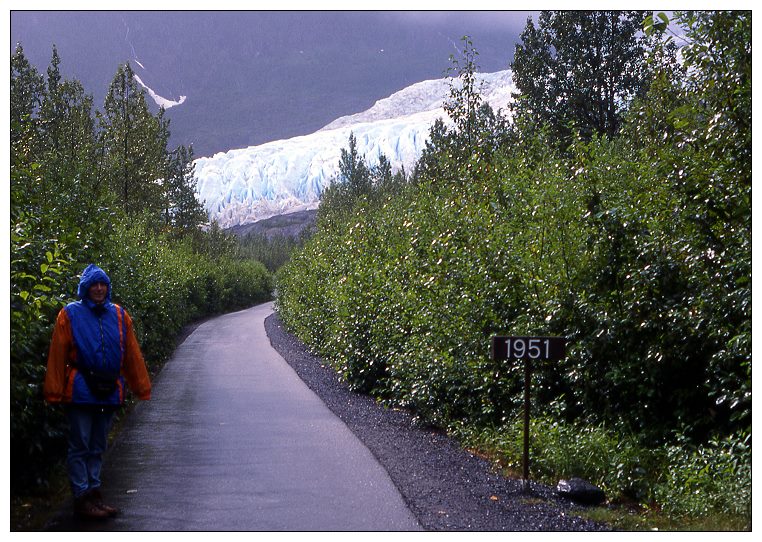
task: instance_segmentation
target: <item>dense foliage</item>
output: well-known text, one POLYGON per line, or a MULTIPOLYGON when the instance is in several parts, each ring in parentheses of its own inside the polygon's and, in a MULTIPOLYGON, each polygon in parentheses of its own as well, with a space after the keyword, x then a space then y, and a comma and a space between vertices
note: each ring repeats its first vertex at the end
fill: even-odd
MULTIPOLYGON (((488 354, 492 334, 566 336, 569 341, 567 360, 536 365, 532 385, 540 435, 541 476, 585 476, 605 486, 612 494, 654 503, 673 515, 750 512, 751 350, 751 14, 743 12, 679 13, 674 23, 686 31, 681 64, 671 55, 676 41, 663 35, 640 53, 651 60, 648 81, 617 90, 617 127, 575 123, 575 118, 553 110, 557 101, 517 108, 511 123, 481 104, 472 77, 475 55, 468 40, 448 107, 453 124, 436 123, 428 146, 411 179, 382 184, 350 146, 343 154, 342 184, 333 187, 321 203, 316 233, 279 273, 277 307, 286 324, 358 389, 375 394, 389 404, 411 408, 425 421, 456 429, 460 435, 490 434, 493 442, 513 433, 521 410, 522 371, 519 363, 496 364, 488 354), (599 460, 596 468, 550 459, 564 440, 566 455, 588 453, 599 460), (568 136, 547 119, 562 119, 571 128, 568 136), (614 466, 601 460, 618 454, 623 458, 614 466)), ((583 15, 565 11, 542 20, 564 19, 578 40, 608 38, 597 33, 581 33, 583 15)), ((649 33, 667 30, 650 18, 649 33)), ((641 40, 628 30, 634 48, 641 40)), ((499 448, 510 458, 513 447, 499 448)))
POLYGON ((206 214, 194 195, 192 149, 167 150, 168 125, 162 114, 151 115, 127 65, 119 68, 102 113, 92 113, 92 100, 77 81, 63 81, 58 69, 60 60, 55 49, 45 77, 28 63, 19 45, 11 60, 11 290, 10 377, 12 494, 27 493, 46 485, 50 469, 64 458, 62 411, 44 404, 41 392, 52 328, 57 312, 75 297, 80 273, 88 263, 98 263, 111 277, 113 284, 112 300, 125 306, 132 316, 150 370, 155 371, 172 350, 175 337, 184 324, 203 316, 246 306, 270 297, 272 277, 261 263, 237 257, 236 242, 214 225, 205 232, 201 227, 206 214))
POLYGON ((621 127, 622 115, 634 98, 641 97, 647 88, 653 67, 647 61, 646 51, 650 49, 654 38, 641 32, 647 11, 571 11, 561 12, 545 11, 540 13, 537 28, 530 17, 521 36, 522 42, 517 45, 512 66, 519 98, 514 105, 518 114, 531 115, 545 123, 565 142, 575 127, 585 139, 597 134, 613 137, 621 127))
POLYGON ((269 236, 262 233, 250 233, 239 240, 238 253, 248 258, 259 261, 272 273, 274 273, 289 261, 291 254, 299 247, 303 244, 308 235, 308 231, 301 235, 296 236, 286 235, 275 235, 269 236))

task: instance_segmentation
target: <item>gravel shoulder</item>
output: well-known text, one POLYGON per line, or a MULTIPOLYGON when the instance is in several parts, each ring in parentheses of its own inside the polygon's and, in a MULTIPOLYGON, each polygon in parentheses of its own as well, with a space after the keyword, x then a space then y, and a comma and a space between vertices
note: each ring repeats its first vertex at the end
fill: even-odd
POLYGON ((417 424, 410 413, 381 406, 371 397, 353 392, 340 380, 335 372, 310 353, 302 343, 287 331, 276 313, 265 319, 266 331, 272 345, 301 378, 368 448, 386 470, 423 528, 432 531, 607 531, 609 527, 578 517, 580 507, 557 496, 553 488, 532 482, 528 493, 523 490, 521 480, 508 479, 498 474, 489 462, 464 450, 453 440, 440 431, 417 424))

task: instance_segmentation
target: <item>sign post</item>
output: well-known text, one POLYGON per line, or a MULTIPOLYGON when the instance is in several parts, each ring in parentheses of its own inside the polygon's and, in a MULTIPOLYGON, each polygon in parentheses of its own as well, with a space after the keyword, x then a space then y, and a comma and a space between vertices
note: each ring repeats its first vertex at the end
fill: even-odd
POLYGON ((530 337, 496 336, 492 338, 492 359, 495 361, 524 360, 524 414, 523 465, 523 481, 525 491, 529 486, 529 443, 530 421, 530 406, 531 362, 541 360, 557 361, 566 357, 566 339, 559 337, 530 337))
POLYGON ((523 478, 524 490, 528 489, 529 479, 529 449, 530 417, 530 403, 531 367, 529 358, 524 361, 524 410, 523 414, 524 420, 523 451, 523 478))

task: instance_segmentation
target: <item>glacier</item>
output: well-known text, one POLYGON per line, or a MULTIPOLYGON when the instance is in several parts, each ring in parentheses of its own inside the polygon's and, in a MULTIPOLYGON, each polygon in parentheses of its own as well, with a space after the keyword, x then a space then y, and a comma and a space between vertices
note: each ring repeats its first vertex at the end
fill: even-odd
MULTIPOLYGON (((448 98, 451 84, 459 84, 457 79, 443 78, 416 83, 378 101, 369 110, 339 118, 314 133, 198 158, 194 161, 197 198, 203 203, 211 221, 216 221, 222 229, 251 223, 277 215, 318 207, 321 193, 338 178, 341 149, 347 149, 350 132, 356 137, 357 150, 369 166, 377 165, 380 153, 385 155, 395 172, 403 168, 408 172, 412 171, 428 140, 431 127, 438 117, 449 123, 443 105, 448 98)), ((515 89, 510 70, 477 74, 477 86, 483 99, 496 110, 506 108, 515 89)))

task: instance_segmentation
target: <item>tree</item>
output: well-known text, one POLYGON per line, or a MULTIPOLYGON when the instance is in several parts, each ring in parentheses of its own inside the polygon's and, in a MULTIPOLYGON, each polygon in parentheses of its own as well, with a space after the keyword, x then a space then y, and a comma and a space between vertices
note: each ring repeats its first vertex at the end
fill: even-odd
POLYGON ((378 159, 378 164, 371 168, 371 181, 373 184, 376 194, 380 194, 387 190, 393 190, 395 179, 392 170, 391 162, 389 160, 383 153, 379 152, 378 159))
POLYGON ((500 111, 495 112, 489 104, 482 99, 478 73, 479 66, 476 61, 478 54, 469 36, 463 36, 461 58, 450 55, 451 66, 446 70, 449 75, 449 97, 442 106, 452 122, 452 128, 448 128, 442 120, 438 119, 432 126, 426 146, 414 172, 413 178, 419 182, 424 176, 441 183, 453 177, 462 178, 460 168, 473 173, 473 165, 490 161, 495 151, 507 141, 510 127, 500 111))
POLYGON ((542 11, 536 27, 530 17, 521 36, 522 43, 516 46, 512 68, 518 93, 513 108, 515 114, 534 117, 541 123, 547 123, 565 146, 575 127, 586 141, 596 133, 612 137, 617 133, 621 125, 623 113, 635 97, 642 96, 648 87, 651 77, 646 55, 652 39, 641 33, 642 24, 646 17, 646 11, 542 11))
POLYGON ((50 64, 47 70, 46 88, 40 104, 39 121, 41 145, 45 155, 44 163, 46 183, 54 189, 49 191, 51 196, 57 196, 64 202, 83 199, 96 205, 99 194, 97 183, 97 155, 94 122, 92 112, 92 96, 86 94, 81 83, 75 80, 62 80, 59 68, 60 60, 57 50, 54 45, 50 64))
POLYGON ((76 291, 77 273, 87 263, 96 260, 119 275, 119 302, 135 308, 135 322, 150 363, 169 353, 173 341, 167 341, 184 322, 207 311, 227 310, 254 301, 252 296, 267 297, 271 287, 268 273, 257 263, 234 260, 235 240, 214 225, 208 234, 194 227, 203 219, 203 211, 194 195, 192 150, 181 147, 171 154, 167 152, 168 124, 161 111, 157 118, 149 114, 140 90, 136 88, 129 66, 120 68, 108 97, 106 113, 100 115, 99 133, 92 112, 92 96, 86 95, 80 82, 63 79, 60 69, 61 60, 55 47, 47 72, 42 76, 27 60, 20 45, 11 56, 10 235, 10 328, 9 387, 11 456, 14 468, 11 478, 11 495, 36 493, 46 483, 49 472, 59 468, 60 451, 65 448, 65 417, 60 410, 47 408, 42 398, 45 363, 55 316, 76 291), (173 229, 194 234, 178 243, 176 237, 158 231, 157 224, 166 216, 173 229), (134 216, 146 209, 150 216, 134 216))
POLYGON ((450 87, 450 99, 445 102, 444 108, 448 115, 455 124, 457 131, 461 134, 469 148, 473 145, 478 127, 477 116, 482 106, 483 101, 476 83, 476 75, 478 68, 476 61, 478 53, 468 35, 461 38, 463 42, 462 59, 450 56, 451 67, 447 70, 451 77, 449 81, 450 87))
POLYGON ((448 152, 446 152, 451 146, 451 137, 444 122, 441 118, 437 118, 432 125, 429 132, 429 136, 420 157, 416 163, 413 171, 412 178, 414 183, 420 182, 424 179, 430 179, 435 178, 448 171, 447 167, 442 165, 443 159, 448 157, 448 152))
POLYGON ((347 214, 352 210, 359 199, 370 194, 373 186, 371 176, 371 171, 364 158, 358 153, 356 138, 351 132, 348 141, 348 149, 342 148, 339 164, 339 174, 336 182, 332 183, 322 194, 317 219, 319 223, 333 224, 337 227, 342 227, 345 223, 347 214))
POLYGON ((349 149, 341 149, 341 157, 339 165, 339 178, 344 183, 351 192, 358 194, 367 194, 371 188, 370 177, 370 171, 364 159, 357 150, 357 143, 356 138, 353 133, 350 133, 348 142, 349 149))
POLYGON ((104 111, 100 116, 100 138, 104 160, 104 176, 116 195, 120 204, 129 216, 147 211, 157 217, 163 212, 165 199, 161 179, 165 176, 168 157, 166 147, 169 136, 168 121, 164 117, 164 109, 155 117, 151 114, 146 103, 143 90, 138 87, 129 63, 119 67, 105 100, 104 111))
POLYGON ((206 221, 207 215, 202 204, 198 200, 195 193, 196 181, 194 176, 193 149, 180 145, 169 157, 167 174, 165 178, 166 187, 165 198, 165 224, 174 228, 180 233, 188 232, 193 230, 206 221))
MULTIPOLYGON (((33 130, 35 126, 29 121, 38 112, 44 90, 44 80, 35 67, 31 65, 25 56, 21 44, 18 44, 14 53, 11 58, 10 110, 11 116, 11 143, 19 142, 29 130, 33 130)), ((20 152, 29 153, 36 142, 26 139, 27 147, 23 149, 19 148, 20 152)))

